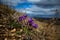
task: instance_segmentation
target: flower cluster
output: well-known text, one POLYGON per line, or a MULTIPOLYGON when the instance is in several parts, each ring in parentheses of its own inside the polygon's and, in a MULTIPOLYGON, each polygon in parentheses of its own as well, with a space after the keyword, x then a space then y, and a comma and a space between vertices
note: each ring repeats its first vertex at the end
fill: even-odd
POLYGON ((35 22, 31 19, 33 18, 29 18, 28 20, 29 24, 33 24, 35 22))
MULTIPOLYGON (((37 26, 39 25, 35 24, 33 19, 31 18, 29 18, 28 21, 29 25, 31 25, 35 28, 39 27, 37 26)), ((19 17, 19 21, 21 21, 25 19, 26 19, 27 15, 22 15, 24 16, 19 17)))
POLYGON ((29 21, 27 22, 35 28, 39 27, 37 26, 39 25, 35 24, 32 18, 30 18, 27 20, 29 21))
POLYGON ((26 19, 27 15, 22 15, 24 16, 19 17, 19 21, 23 21, 22 20, 26 19))

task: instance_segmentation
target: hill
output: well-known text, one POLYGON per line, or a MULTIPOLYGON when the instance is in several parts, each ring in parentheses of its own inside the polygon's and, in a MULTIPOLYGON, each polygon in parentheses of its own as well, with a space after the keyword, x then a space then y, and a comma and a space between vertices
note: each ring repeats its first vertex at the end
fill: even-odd
POLYGON ((20 21, 19 22, 19 17, 24 16, 22 15, 26 15, 26 14, 18 12, 17 12, 13 9, 9 8, 9 7, 4 5, 0 5, 0 39, 3 40, 56 40, 56 27, 54 27, 54 23, 51 23, 41 22, 33 18, 31 19, 35 22, 34 23, 38 25, 38 27, 36 28, 32 27, 34 26, 29 25, 28 21, 30 17, 27 16, 24 20, 20 21))

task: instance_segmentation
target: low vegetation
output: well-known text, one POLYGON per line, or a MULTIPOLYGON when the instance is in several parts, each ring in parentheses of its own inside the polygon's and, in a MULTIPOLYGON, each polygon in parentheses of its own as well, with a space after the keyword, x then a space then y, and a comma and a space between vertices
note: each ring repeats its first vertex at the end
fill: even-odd
POLYGON ((45 22, 41 22, 33 18, 29 18, 26 14, 20 13, 15 11, 15 10, 11 9, 8 6, 5 6, 5 5, 0 5, 0 40, 56 40, 56 28, 54 27, 54 25, 53 25, 54 23, 51 24, 51 23, 45 23, 45 22), (22 16, 23 16, 23 17, 22 16), (22 17, 22 18, 21 17, 22 17))

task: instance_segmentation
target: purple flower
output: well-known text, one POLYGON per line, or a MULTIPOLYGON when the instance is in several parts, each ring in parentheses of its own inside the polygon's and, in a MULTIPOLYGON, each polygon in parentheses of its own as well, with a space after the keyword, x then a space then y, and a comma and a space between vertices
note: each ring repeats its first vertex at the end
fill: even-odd
POLYGON ((27 17, 27 15, 24 15, 24 17, 27 17))
POLYGON ((22 17, 23 19, 22 15, 20 18, 19 16, 19 21, 22 21, 23 20, 22 17))
POLYGON ((36 27, 37 29, 38 25, 33 23, 32 25, 35 29, 36 27))
POLYGON ((28 15, 24 15, 20 17, 19 16, 19 21, 20 21, 24 20, 27 16, 28 15))
POLYGON ((29 24, 30 24, 34 23, 32 19, 33 18, 29 18, 28 20, 29 24))
POLYGON ((26 19, 27 15, 23 15, 23 19, 26 19))
POLYGON ((30 23, 34 22, 33 21, 32 18, 29 18, 28 21, 30 23))

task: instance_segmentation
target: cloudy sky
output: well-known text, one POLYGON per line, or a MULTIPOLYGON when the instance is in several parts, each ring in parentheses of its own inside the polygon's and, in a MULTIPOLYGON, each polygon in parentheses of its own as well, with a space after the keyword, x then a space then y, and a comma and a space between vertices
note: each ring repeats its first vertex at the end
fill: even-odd
MULTIPOLYGON (((25 13, 26 11, 26 14, 30 15, 28 16, 37 17, 53 17, 51 16, 55 15, 55 10, 58 9, 59 11, 60 7, 60 0, 0 0, 0 3, 13 7, 16 11, 25 13)), ((60 16, 59 14, 58 17, 60 16)))

